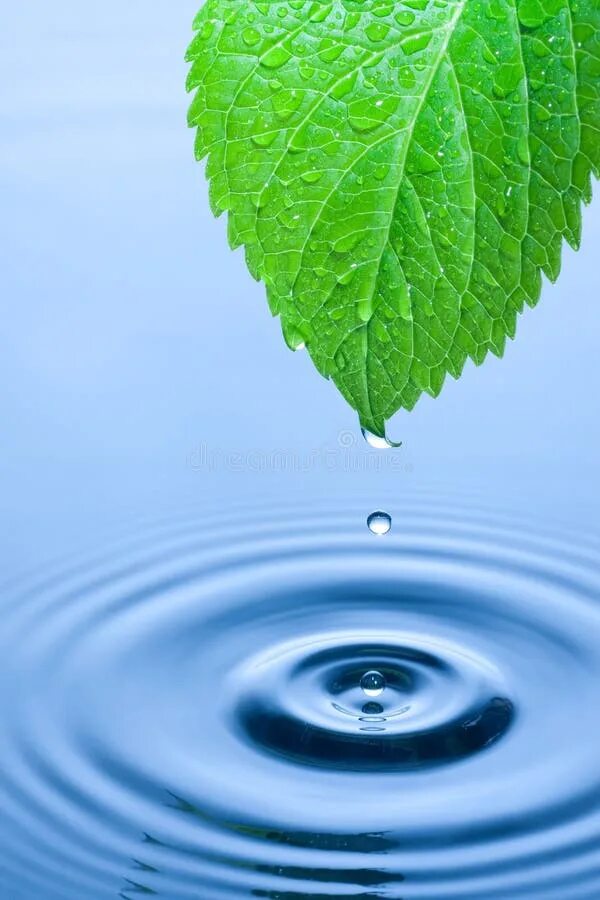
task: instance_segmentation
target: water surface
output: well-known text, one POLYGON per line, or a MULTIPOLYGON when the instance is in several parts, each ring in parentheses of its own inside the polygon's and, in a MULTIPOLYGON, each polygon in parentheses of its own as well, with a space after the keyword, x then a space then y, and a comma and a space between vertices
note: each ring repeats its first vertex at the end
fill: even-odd
POLYGON ((1 879, 7 896, 66 898, 155 895, 171 898, 327 898, 331 897, 456 898, 593 898, 600 892, 600 775, 597 767, 600 636, 598 544, 590 539, 466 503, 404 498, 391 533, 377 539, 366 529, 364 505, 331 508, 296 502, 200 512, 162 520, 6 587, 0 650, 8 664, 3 689, 2 805, 5 863, 1 879))

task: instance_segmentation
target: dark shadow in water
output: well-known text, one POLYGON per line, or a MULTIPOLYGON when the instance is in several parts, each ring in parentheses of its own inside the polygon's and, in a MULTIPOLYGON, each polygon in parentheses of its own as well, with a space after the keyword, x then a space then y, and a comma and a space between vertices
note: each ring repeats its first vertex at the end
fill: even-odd
MULTIPOLYGON (((351 885, 361 888, 377 888, 391 883, 398 884, 404 880, 403 876, 374 868, 345 869, 317 866, 309 868, 253 862, 236 857, 160 841, 148 833, 144 833, 141 839, 145 852, 151 852, 151 848, 172 853, 175 859, 182 857, 237 870, 243 869, 258 874, 292 881, 317 882, 321 885, 329 883, 336 886, 351 885)), ((371 833, 355 835, 341 835, 321 833, 272 831, 258 827, 222 822, 180 797, 167 791, 166 806, 183 814, 197 818, 202 824, 220 827, 254 840, 320 851, 329 851, 367 854, 387 852, 393 845, 383 834, 371 833)), ((269 900, 330 900, 333 894, 248 888, 248 896, 269 898, 269 900)), ((130 900, 134 896, 149 895, 157 896, 161 894, 160 890, 151 887, 141 875, 137 877, 126 877, 118 895, 123 900, 130 900)), ((156 866, 134 857, 131 868, 148 876, 165 877, 165 873, 156 866)), ((389 895, 371 891, 351 894, 335 893, 335 897, 344 900, 378 898, 389 895)))
POLYGON ((263 828, 259 826, 227 822, 212 815, 171 792, 166 791, 169 798, 167 805, 176 810, 199 818, 202 822, 216 828, 263 841, 306 849, 368 853, 382 853, 396 848, 396 843, 387 837, 384 832, 375 832, 360 834, 346 834, 282 831, 263 828))
POLYGON ((257 746, 296 762, 322 768, 378 772, 411 770, 442 765, 468 757, 491 745, 508 730, 514 718, 514 706, 508 699, 496 697, 489 700, 485 706, 439 728, 426 731, 403 734, 381 732, 367 738, 362 731, 356 734, 309 725, 304 721, 264 707, 256 709, 252 703, 240 709, 241 719, 247 734, 257 746))
MULTIPOLYGON (((340 894, 336 892, 335 894, 306 894, 306 892, 289 892, 273 891, 253 890, 250 896, 260 898, 267 898, 267 900, 381 900, 381 898, 391 898, 389 893, 382 893, 340 894)), ((404 900, 400 896, 394 900, 404 900)))

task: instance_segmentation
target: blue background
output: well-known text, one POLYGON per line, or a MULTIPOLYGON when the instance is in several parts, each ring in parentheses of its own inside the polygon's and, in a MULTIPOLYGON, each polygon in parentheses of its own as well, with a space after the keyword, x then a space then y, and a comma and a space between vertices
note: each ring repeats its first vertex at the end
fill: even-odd
MULTIPOLYGON (((525 312, 502 361, 490 356, 480 369, 469 363, 460 382, 449 379, 437 401, 424 396, 413 413, 399 413, 388 427, 391 438, 405 442, 398 452, 375 453, 360 438, 355 415, 335 389, 318 375, 305 352, 290 353, 267 306, 263 288, 247 274, 242 251, 229 252, 225 219, 212 219, 202 169, 193 159, 193 134, 186 128, 185 53, 198 0, 110 0, 91 6, 68 0, 5 4, 0 32, 0 276, 2 303, 0 322, 0 635, 11 648, 12 580, 33 579, 66 557, 78 561, 125 535, 134 540, 153 520, 178 521, 188 507, 205 512, 206 532, 197 539, 208 544, 212 510, 217 508, 216 541, 227 541, 223 525, 244 505, 268 510, 271 497, 289 504, 289 511, 335 505, 373 542, 363 523, 372 508, 390 509, 396 535, 403 536, 403 501, 417 494, 435 500, 431 508, 477 509, 480 523, 500 509, 510 509, 516 552, 530 521, 596 536, 600 478, 598 409, 600 328, 597 254, 600 232, 600 203, 585 210, 582 251, 566 251, 558 285, 546 285, 540 306, 525 312)), ((93 820, 80 845, 110 831, 120 853, 101 876, 116 888, 140 847, 140 820, 150 801, 121 784, 131 809, 114 804, 115 820, 95 821, 96 782, 85 781, 96 752, 76 709, 65 708, 66 736, 83 745, 81 756, 69 756, 40 711, 62 709, 59 657, 82 647, 52 647, 54 665, 36 661, 36 638, 3 655, 2 702, 5 735, 26 721, 25 746, 47 755, 56 771, 83 788, 77 804, 64 795, 62 779, 53 795, 7 739, 2 754, 4 780, 17 800, 6 805, 0 878, 11 898, 38 899, 37 883, 53 865, 56 874, 43 887, 48 897, 80 896, 78 873, 63 865, 82 850, 68 829, 93 820)), ((98 671, 99 698, 106 697, 107 745, 126 751, 138 745, 114 708, 118 692, 101 648, 83 669, 88 689, 98 671)), ((149 654, 132 654, 131 685, 141 687, 143 722, 172 704, 172 683, 149 654)), ((573 682, 565 721, 593 719, 586 702, 592 688, 573 682)), ((93 595, 84 594, 64 608, 91 617, 93 595)), ((544 721, 564 721, 551 685, 544 721)), ((568 761, 572 781, 562 779, 565 790, 589 773, 568 761)), ((578 739, 563 728, 553 749, 578 739)), ((197 684, 188 682, 189 711, 197 701, 197 684)), ((52 606, 41 634, 53 635, 52 606)), ((536 641, 530 642, 528 661, 535 670, 536 641)), ((148 764, 163 759, 152 746, 148 764)), ((596 718, 583 733, 597 735, 596 718)), ((553 680, 569 680, 560 667, 553 680)), ((520 800, 528 807, 527 783, 520 800)))
POLYGON ((6 6, 0 39, 2 212, 0 241, 3 312, 0 324, 1 511, 5 535, 0 552, 3 572, 21 571, 68 550, 74 542, 94 543, 100 533, 133 514, 147 515, 188 502, 227 504, 265 494, 350 497, 360 488, 378 506, 405 490, 475 492, 489 503, 541 510, 573 522, 587 515, 592 528, 598 489, 598 279, 595 250, 600 232, 600 206, 585 211, 583 247, 578 255, 566 249, 559 285, 546 285, 539 308, 526 311, 503 360, 489 358, 479 370, 469 364, 460 382, 448 381, 439 400, 424 397, 413 414, 400 413, 390 427, 390 436, 405 440, 399 462, 371 464, 358 440, 355 417, 336 390, 316 373, 305 353, 289 353, 258 285, 246 273, 242 252, 228 251, 224 220, 212 220, 201 167, 193 161, 193 134, 187 131, 184 54, 197 1, 108 2, 90 7, 60 0, 6 6))

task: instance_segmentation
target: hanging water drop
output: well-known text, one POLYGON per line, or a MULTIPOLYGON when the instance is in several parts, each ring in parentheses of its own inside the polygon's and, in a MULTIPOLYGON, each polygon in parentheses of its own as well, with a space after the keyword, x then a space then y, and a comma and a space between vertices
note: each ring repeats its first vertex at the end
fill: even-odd
POLYGON ((383 511, 375 511, 368 516, 367 523, 369 529, 375 536, 382 536, 386 534, 390 531, 392 524, 392 520, 390 515, 383 511))
POLYGON ((367 697, 373 698, 381 696, 386 686, 386 681, 383 674, 376 670, 370 670, 363 675, 360 682, 360 685, 363 692, 367 697))
POLYGON ((391 442, 385 435, 381 436, 375 434, 369 431, 365 428, 361 427, 362 434, 366 442, 374 449, 386 449, 397 448, 401 446, 403 442, 391 442))

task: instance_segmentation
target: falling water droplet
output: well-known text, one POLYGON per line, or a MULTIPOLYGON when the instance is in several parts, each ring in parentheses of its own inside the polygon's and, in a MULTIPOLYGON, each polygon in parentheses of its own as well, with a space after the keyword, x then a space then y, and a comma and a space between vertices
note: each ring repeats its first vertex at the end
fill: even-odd
POLYGON ((392 524, 392 520, 390 515, 383 511, 375 511, 368 516, 367 523, 369 530, 374 534, 378 536, 382 536, 386 534, 390 531, 392 524))
POLYGON ((383 674, 375 670, 370 670, 363 675, 360 682, 361 689, 366 696, 372 698, 381 696, 385 688, 386 684, 385 678, 383 674))
POLYGON ((384 449, 397 448, 401 446, 403 442, 391 442, 385 435, 381 436, 375 434, 369 431, 365 428, 361 427, 362 434, 366 442, 374 449, 384 449))

